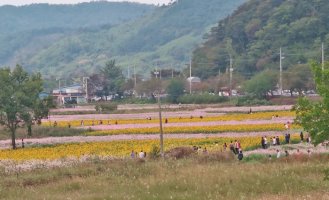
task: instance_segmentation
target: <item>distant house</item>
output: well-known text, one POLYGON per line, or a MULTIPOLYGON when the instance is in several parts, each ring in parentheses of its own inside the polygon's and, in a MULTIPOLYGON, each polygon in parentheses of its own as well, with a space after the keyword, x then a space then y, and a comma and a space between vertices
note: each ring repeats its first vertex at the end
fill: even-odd
POLYGON ((87 102, 86 98, 86 94, 84 89, 82 85, 77 84, 75 85, 68 86, 53 90, 52 94, 59 104, 76 104, 85 103, 87 102))

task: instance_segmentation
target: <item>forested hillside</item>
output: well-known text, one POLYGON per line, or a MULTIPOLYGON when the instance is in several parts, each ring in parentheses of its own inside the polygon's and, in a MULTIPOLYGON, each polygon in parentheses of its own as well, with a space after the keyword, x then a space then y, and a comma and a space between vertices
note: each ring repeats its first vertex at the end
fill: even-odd
POLYGON ((18 7, 14 6, 1 6, 0 9, 1 17, 0 26, 1 34, 5 34, 25 31, 47 29, 57 27, 73 29, 76 28, 93 27, 110 24, 113 25, 121 23, 128 20, 134 19, 154 9, 154 6, 142 4, 122 2, 120 3, 100 1, 98 2, 88 3, 84 3, 73 5, 60 5, 38 4, 34 4, 27 6, 22 6, 18 7))
POLYGON ((82 32, 97 31, 102 27, 109 27, 124 23, 138 18, 147 14, 156 7, 144 4, 121 2, 122 3, 99 1, 101 2, 84 3, 73 5, 60 5, 38 4, 34 4, 27 6, 1 6, 0 9, 1 16, 0 25, 0 65, 8 64, 13 65, 17 63, 25 64, 29 63, 28 58, 32 57, 40 51, 64 37, 82 32))
MULTIPOLYGON (((327 0, 251 0, 242 6, 230 16, 220 21, 216 27, 212 28, 207 40, 202 47, 198 48, 194 53, 194 60, 193 64, 194 72, 199 75, 204 79, 217 74, 219 69, 224 73, 229 65, 229 54, 233 59, 234 72, 248 78, 257 73, 266 69, 270 69, 275 71, 279 71, 279 50, 282 46, 283 58, 283 71, 298 65, 307 63, 310 59, 321 60, 321 43, 323 43, 326 49, 329 45, 329 16, 327 12, 329 9, 329 4, 327 0), (200 63, 213 63, 210 65, 200 64, 200 63)), ((328 53, 327 48, 324 53, 328 53)))
POLYGON ((170 5, 158 7, 152 12, 145 15, 141 18, 114 26, 86 26, 82 29, 76 30, 68 30, 61 27, 52 28, 50 33, 41 34, 42 31, 49 31, 50 29, 35 32, 19 38, 21 46, 6 53, 7 62, 0 62, 12 64, 18 62, 26 66, 30 70, 39 70, 45 74, 52 74, 55 72, 64 75, 74 74, 77 75, 87 74, 100 68, 104 63, 110 59, 116 59, 120 66, 126 67, 135 65, 140 72, 145 72, 154 69, 155 65, 166 67, 172 65, 177 68, 184 68, 184 63, 188 61, 194 48, 202 42, 202 36, 219 20, 225 17, 234 11, 234 10, 246 0, 236 0, 232 1, 222 0, 180 0, 170 5))

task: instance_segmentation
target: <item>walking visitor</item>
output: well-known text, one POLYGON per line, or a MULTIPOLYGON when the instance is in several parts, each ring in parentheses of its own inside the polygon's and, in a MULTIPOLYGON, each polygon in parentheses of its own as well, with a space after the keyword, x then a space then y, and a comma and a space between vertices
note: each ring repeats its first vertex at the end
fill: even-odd
POLYGON ((226 151, 227 147, 227 143, 224 143, 223 147, 223 151, 226 151))
POLYGON ((130 156, 133 160, 136 156, 135 152, 134 151, 133 149, 130 155, 130 156))
POLYGON ((243 153, 241 149, 238 154, 238 159, 240 162, 243 158, 243 153))
POLYGON ((265 148, 265 141, 263 136, 261 139, 261 145, 264 150, 265 148))
POLYGON ((146 155, 142 149, 139 154, 139 158, 143 159, 144 157, 145 159, 146 155))
POLYGON ((272 145, 275 146, 276 144, 276 138, 274 136, 272 139, 272 145))
POLYGON ((280 139, 277 135, 276 137, 276 144, 279 145, 280 145, 280 139))
POLYGON ((234 145, 232 140, 229 145, 229 147, 233 154, 234 152, 235 154, 234 149, 234 145))
POLYGON ((234 145, 234 151, 235 149, 234 153, 237 154, 238 154, 239 150, 238 146, 238 142, 236 139, 234 145))
POLYGON ((280 158, 281 157, 281 153, 278 149, 277 152, 277 156, 275 157, 280 158))
POLYGON ((300 133, 300 139, 302 143, 304 140, 304 136, 302 130, 300 133))
POLYGON ((268 144, 266 136, 264 138, 265 150, 267 148, 267 144, 268 144))

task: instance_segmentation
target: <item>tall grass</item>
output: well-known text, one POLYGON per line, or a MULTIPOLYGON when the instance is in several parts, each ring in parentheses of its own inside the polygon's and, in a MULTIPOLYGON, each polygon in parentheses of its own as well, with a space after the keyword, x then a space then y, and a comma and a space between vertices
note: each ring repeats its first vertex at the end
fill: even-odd
POLYGON ((269 199, 305 199, 310 195, 316 199, 325 199, 328 195, 329 182, 324 180, 324 169, 328 168, 328 155, 318 156, 319 157, 298 159, 293 158, 274 160, 259 159, 255 162, 240 162, 233 159, 223 163, 220 159, 208 158, 203 156, 177 160, 149 160, 142 162, 135 160, 93 161, 73 167, 58 168, 50 170, 42 169, 16 174, 6 174, 0 171, 0 199, 128 199, 139 199, 143 200, 154 199, 164 200, 171 199, 269 199))
MULTIPOLYGON (((87 131, 88 130, 80 129, 67 128, 57 127, 51 127, 37 126, 33 126, 32 131, 32 138, 53 137, 71 136, 84 135, 87 131)), ((18 139, 23 138, 27 138, 27 132, 26 128, 18 128, 16 132, 16 138, 18 139)), ((0 130, 0 140, 8 139, 12 138, 10 136, 10 132, 2 127, 0 130)))

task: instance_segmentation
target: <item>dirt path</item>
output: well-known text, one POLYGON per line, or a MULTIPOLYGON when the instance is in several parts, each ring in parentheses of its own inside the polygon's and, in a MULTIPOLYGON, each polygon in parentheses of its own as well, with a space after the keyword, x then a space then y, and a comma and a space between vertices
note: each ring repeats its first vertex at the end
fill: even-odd
MULTIPOLYGON (((188 117, 192 116, 196 117, 203 116, 217 116, 224 113, 229 112, 249 112, 251 108, 252 112, 267 111, 272 111, 289 110, 293 107, 290 105, 284 105, 282 106, 266 106, 244 107, 228 107, 216 108, 209 106, 208 108, 200 109, 196 109, 192 111, 185 111, 167 112, 163 112, 163 116, 168 118, 173 117, 188 117)), ((158 112, 151 112, 147 113, 127 114, 93 114, 71 115, 54 115, 50 116, 50 120, 56 120, 60 121, 71 120, 94 119, 128 119, 126 118, 133 119, 145 119, 149 117, 158 118, 158 112)), ((78 111, 88 111, 89 107, 86 108, 82 107, 76 107, 78 108, 60 109, 51 110, 55 112, 78 111)), ((151 108, 157 109, 156 105, 143 106, 146 108, 153 107, 151 108)), ((129 105, 130 110, 133 107, 139 107, 136 105, 129 105)))
MULTIPOLYGON (((291 109, 292 105, 272 106, 255 106, 237 107, 233 106, 229 107, 219 107, 218 108, 216 104, 200 104, 202 105, 196 104, 180 104, 182 105, 174 104, 163 104, 162 107, 166 109, 194 109, 207 111, 208 110, 214 110, 226 112, 248 112, 251 107, 252 111, 261 111, 278 110, 282 110, 291 109)), ((139 110, 152 109, 156 109, 158 108, 157 104, 124 104, 118 106, 118 110, 139 110)), ((95 111, 95 106, 81 106, 79 105, 73 108, 65 108, 53 109, 50 111, 54 112, 58 112, 79 111, 95 111)))
POLYGON ((277 154, 277 150, 279 150, 281 154, 281 158, 285 156, 285 150, 287 150, 290 155, 300 155, 298 154, 310 155, 314 153, 329 153, 329 147, 320 145, 314 147, 314 145, 305 143, 300 143, 298 144, 292 144, 286 145, 272 146, 267 149, 263 149, 261 148, 254 150, 245 152, 244 154, 247 156, 253 154, 273 155, 275 155, 277 154))

